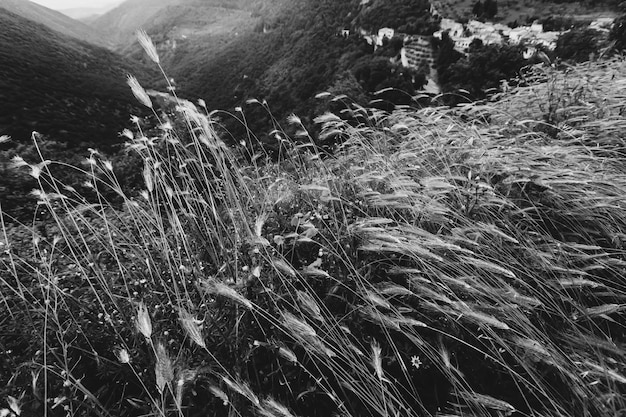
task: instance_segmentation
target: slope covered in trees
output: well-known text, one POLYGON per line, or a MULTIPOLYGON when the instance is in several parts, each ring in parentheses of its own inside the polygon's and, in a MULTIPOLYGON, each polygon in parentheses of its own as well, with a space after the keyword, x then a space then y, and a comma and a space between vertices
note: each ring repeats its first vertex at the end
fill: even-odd
POLYGON ((56 32, 101 46, 112 46, 103 36, 92 27, 71 18, 57 11, 45 7, 28 0, 0 0, 0 8, 16 14, 28 20, 42 24, 56 32))
POLYGON ((127 124, 129 115, 138 111, 138 106, 126 83, 126 74, 133 73, 146 82, 145 69, 132 65, 116 54, 103 48, 93 46, 54 32, 46 27, 0 8, 0 101, 0 128, 3 134, 11 135, 16 141, 29 141, 31 131, 35 130, 58 141, 76 143, 99 143, 105 146, 120 142, 117 133, 127 124))

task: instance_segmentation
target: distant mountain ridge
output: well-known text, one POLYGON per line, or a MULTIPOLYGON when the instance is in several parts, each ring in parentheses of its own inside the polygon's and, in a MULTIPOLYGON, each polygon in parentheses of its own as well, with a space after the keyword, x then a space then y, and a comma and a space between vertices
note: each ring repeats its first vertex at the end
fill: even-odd
POLYGON ((0 8, 20 16, 31 21, 42 24, 51 29, 62 34, 103 47, 110 47, 111 45, 95 28, 88 26, 84 23, 71 18, 62 13, 45 7, 27 0, 0 0, 0 8))
POLYGON ((87 22, 95 20, 99 16, 104 14, 116 7, 123 2, 122 1, 118 1, 99 7, 78 7, 58 10, 62 13, 74 19, 79 20, 83 22, 87 22))

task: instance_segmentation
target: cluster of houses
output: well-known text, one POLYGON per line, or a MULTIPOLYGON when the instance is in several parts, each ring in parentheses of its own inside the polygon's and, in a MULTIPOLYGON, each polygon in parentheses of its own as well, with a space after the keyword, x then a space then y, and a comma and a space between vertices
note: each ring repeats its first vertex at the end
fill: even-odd
MULTIPOLYGON (((455 49, 463 53, 467 52, 468 47, 475 39, 479 39, 485 44, 501 44, 506 43, 516 45, 523 44, 526 48, 524 54, 526 58, 530 58, 539 46, 549 50, 554 50, 558 39, 563 32, 555 31, 544 31, 543 24, 536 22, 528 26, 520 26, 513 28, 503 24, 471 20, 465 25, 450 19, 442 18, 440 25, 441 29, 432 35, 440 39, 445 31, 455 43, 455 49)), ((605 17, 596 19, 589 24, 590 28, 601 31, 609 31, 614 18, 605 17)))
MULTIPOLYGON (((445 31, 454 42, 455 49, 462 53, 467 53, 470 45, 478 38, 484 45, 501 44, 524 45, 524 58, 528 59, 535 55, 539 47, 551 50, 556 49, 557 39, 565 32, 553 31, 544 31, 543 24, 535 22, 528 26, 519 26, 512 28, 504 24, 471 20, 464 24, 455 21, 441 16, 437 9, 441 7, 439 2, 431 3, 431 17, 440 19, 440 29, 432 35, 440 40, 445 31)), ((403 67, 428 69, 430 73, 428 77, 430 89, 436 89, 436 76, 434 51, 430 37, 402 34, 391 28, 384 27, 379 29, 377 33, 371 33, 361 29, 360 36, 376 49, 384 45, 385 41, 400 36, 404 41, 400 57, 403 67)), ((608 33, 615 19, 610 17, 601 17, 591 22, 588 28, 608 33)), ((350 35, 350 30, 344 29, 341 34, 346 37, 350 35)))

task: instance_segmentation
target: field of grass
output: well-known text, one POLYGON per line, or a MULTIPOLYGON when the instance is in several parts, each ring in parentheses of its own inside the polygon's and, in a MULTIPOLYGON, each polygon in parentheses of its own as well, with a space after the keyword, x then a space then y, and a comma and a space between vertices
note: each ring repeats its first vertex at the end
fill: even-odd
MULTIPOLYGON (((622 60, 561 69, 538 67, 527 72, 525 82, 490 101, 452 108, 401 108, 389 113, 348 105, 350 123, 332 113, 319 116, 320 137, 313 141, 296 115, 289 118, 298 135, 292 139, 276 124, 281 157, 275 162, 264 154, 253 135, 236 138, 240 146, 229 148, 218 134, 220 121, 232 117, 245 125, 245 114, 207 113, 202 106, 179 100, 177 117, 162 120, 161 135, 146 137, 140 128, 125 132, 130 148, 142 157, 145 188, 138 196, 122 193, 113 165, 93 151, 77 173, 92 188, 97 203, 90 202, 48 175, 52 162, 14 160, 15 169, 26 170, 39 182, 38 203, 50 212, 51 222, 31 226, 1 222, 0 247, 0 407, 1 415, 94 416, 620 416, 626 413, 626 358, 624 324, 626 309, 626 176, 623 105, 626 92, 626 69, 622 60), (331 156, 320 151, 323 141, 341 143, 331 156), (115 206, 103 196, 118 193, 115 206)), ((133 82, 134 93, 148 106, 151 99, 133 82)))

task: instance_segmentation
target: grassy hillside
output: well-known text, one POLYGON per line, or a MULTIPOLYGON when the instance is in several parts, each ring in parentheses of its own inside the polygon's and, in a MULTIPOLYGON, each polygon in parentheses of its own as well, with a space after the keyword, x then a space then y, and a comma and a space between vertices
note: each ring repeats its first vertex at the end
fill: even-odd
MULTIPOLYGON (((125 194, 117 184, 116 166, 94 154, 76 174, 97 190, 115 189, 124 204, 84 204, 83 196, 55 182, 46 170, 53 165, 23 165, 48 192, 35 194, 51 214, 50 221, 29 228, 4 224, 1 235, 0 309, 0 398, 9 398, 4 408, 21 410, 24 415, 47 415, 176 416, 554 416, 619 416, 626 408, 626 288, 624 284, 626 183, 623 103, 626 96, 626 73, 623 60, 574 66, 564 71, 538 66, 525 75, 525 82, 488 102, 448 108, 398 109, 391 113, 353 106, 354 124, 328 113, 318 118, 322 140, 343 139, 333 155, 325 155, 304 132, 296 142, 277 126, 283 158, 274 163, 263 152, 250 156, 252 136, 242 136, 239 147, 229 148, 215 130, 219 122, 187 102, 179 102, 179 114, 161 136, 148 138, 137 132, 131 146, 143 160, 143 192, 138 196, 125 194), (554 134, 544 134, 547 119, 554 134)), ((297 116, 290 122, 303 129, 297 116)))
POLYGON ((92 27, 71 18, 63 14, 27 0, 0 0, 0 8, 7 10, 31 21, 39 23, 58 33, 97 45, 105 47, 109 47, 113 45, 104 39, 101 33, 99 33, 92 27))

